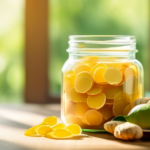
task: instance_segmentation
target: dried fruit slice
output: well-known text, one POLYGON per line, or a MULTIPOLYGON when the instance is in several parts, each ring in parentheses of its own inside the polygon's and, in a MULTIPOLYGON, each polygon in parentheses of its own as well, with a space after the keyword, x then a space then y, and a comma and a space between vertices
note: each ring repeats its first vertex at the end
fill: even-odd
POLYGON ((80 118, 77 117, 73 115, 70 114, 65 116, 65 120, 67 124, 80 124, 78 125, 82 124, 80 118))
POLYGON ((131 108, 131 104, 128 104, 123 111, 123 115, 128 115, 128 114, 130 111, 132 107, 131 108))
POLYGON ((100 110, 99 108, 99 111, 103 116, 106 120, 112 117, 113 117, 113 113, 111 109, 108 105, 104 105, 100 110))
POLYGON ((124 100, 126 99, 122 100, 121 100, 117 102, 115 102, 117 103, 113 105, 113 113, 115 117, 121 115, 123 115, 123 112, 124 108, 129 104, 124 100))
POLYGON ((92 77, 90 73, 86 71, 84 71, 80 72, 80 73, 76 75, 76 79, 80 77, 87 77, 91 79, 92 79, 92 77))
POLYGON ((72 88, 70 92, 70 96, 72 101, 77 103, 78 102, 86 102, 87 100, 88 95, 87 94, 83 94, 76 92, 75 88, 72 88))
POLYGON ((106 104, 113 105, 114 103, 114 99, 106 99, 106 104))
POLYGON ((48 133, 53 131, 53 129, 48 125, 44 125, 40 126, 35 129, 36 133, 42 136, 46 135, 48 133))
POLYGON ((59 123, 51 128, 54 130, 59 129, 63 129, 67 126, 66 125, 62 123, 59 123))
POLYGON ((101 113, 95 110, 90 110, 88 111, 87 111, 85 115, 86 119, 90 125, 100 125, 102 123, 103 119, 103 117, 101 113))
POLYGON ((127 79, 125 83, 124 90, 126 93, 130 95, 130 94, 133 95, 131 94, 136 94, 138 90, 138 80, 137 76, 133 75, 130 75, 127 79))
POLYGON ((81 134, 82 131, 80 126, 77 124, 72 124, 68 126, 64 129, 66 129, 70 132, 75 135, 77 135, 81 134))
POLYGON ((90 108, 93 108, 98 109, 104 106, 104 105, 106 101, 106 97, 104 93, 99 93, 99 94, 91 96, 92 95, 88 96, 87 103, 90 108))
POLYGON ((92 79, 91 79, 87 77, 80 77, 75 80, 75 85, 74 86, 76 91, 80 93, 85 93, 91 89, 93 85, 93 83, 92 79))
POLYGON ((75 74, 77 74, 84 71, 90 72, 91 67, 85 64, 80 64, 82 65, 77 66, 74 71, 75 74))
POLYGON ((134 68, 133 70, 130 66, 126 68, 124 74, 126 80, 130 75, 135 75, 135 73, 134 68))
POLYGON ((100 83, 105 82, 104 76, 105 72, 107 69, 105 68, 99 67, 101 68, 97 68, 94 73, 94 80, 96 83, 100 83))
POLYGON ((121 91, 117 93, 114 98, 114 101, 118 101, 116 100, 120 98, 125 98, 126 100, 126 101, 130 102, 130 98, 128 94, 122 91, 121 91))
POLYGON ((110 84, 117 84, 121 82, 122 80, 122 75, 120 71, 115 68, 111 67, 109 68, 105 71, 104 76, 105 81, 109 83, 110 84))
POLYGON ((118 70, 123 69, 123 67, 122 63, 111 63, 110 62, 109 67, 112 67, 118 69, 118 70))
POLYGON ((27 136, 38 136, 35 130, 37 127, 41 126, 41 124, 33 127, 32 127, 25 131, 24 135, 27 136))
POLYGON ((71 100, 66 100, 64 101, 65 105, 64 112, 65 110, 65 115, 70 114, 76 115, 76 103, 71 100))
POLYGON ((100 86, 96 85, 95 85, 86 93, 89 95, 96 95, 100 93, 102 89, 100 86))
MULTIPOLYGON (((53 138, 69 138, 73 136, 74 135, 70 132, 66 130, 68 129, 56 129, 58 130, 54 130, 51 135, 53 138)), ((48 136, 48 135, 47 134, 47 136, 48 136)))
POLYGON ((53 126, 57 124, 57 118, 55 116, 51 116, 46 118, 45 117, 44 122, 46 122, 48 125, 53 126))
POLYGON ((90 109, 88 105, 87 104, 83 102, 80 102, 76 104, 76 113, 77 117, 83 118, 84 116, 85 118, 85 113, 90 109))
POLYGON ((122 91, 122 86, 107 86, 103 88, 103 92, 105 93, 107 99, 114 99, 115 95, 119 92, 122 91))

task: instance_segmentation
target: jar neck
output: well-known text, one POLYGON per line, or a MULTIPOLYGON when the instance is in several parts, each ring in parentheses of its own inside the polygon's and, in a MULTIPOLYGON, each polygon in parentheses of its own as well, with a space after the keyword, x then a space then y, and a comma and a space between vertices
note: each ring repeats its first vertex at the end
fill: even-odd
POLYGON ((85 53, 69 53, 69 59, 79 59, 85 57, 95 56, 99 56, 101 60, 102 59, 113 59, 111 58, 120 59, 135 59, 136 57, 136 53, 130 52, 131 53, 127 52, 125 53, 120 53, 122 54, 118 53, 91 53, 93 54, 85 53))
POLYGON ((67 49, 67 53, 68 51, 70 57, 74 57, 78 58, 84 56, 99 56, 103 59, 113 57, 120 59, 124 59, 122 58, 129 59, 134 59, 137 51, 136 48, 136 40, 134 36, 129 36, 111 35, 74 35, 69 37, 69 48, 67 49))

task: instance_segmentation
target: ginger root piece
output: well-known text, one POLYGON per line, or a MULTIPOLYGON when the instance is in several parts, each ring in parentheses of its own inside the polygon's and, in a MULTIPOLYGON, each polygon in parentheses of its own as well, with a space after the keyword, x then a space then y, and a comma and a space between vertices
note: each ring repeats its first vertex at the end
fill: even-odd
POLYGON ((104 129, 109 132, 113 134, 114 134, 115 127, 119 125, 125 123, 121 121, 108 121, 110 122, 106 122, 104 125, 104 129))
POLYGON ((140 139, 143 135, 143 132, 141 127, 135 124, 134 124, 127 122, 122 124, 121 124, 116 127, 114 132, 114 136, 117 138, 124 140, 136 140, 140 139))
POLYGON ((142 97, 144 98, 139 98, 136 100, 135 100, 133 104, 134 106, 147 103, 150 99, 149 97, 142 97))

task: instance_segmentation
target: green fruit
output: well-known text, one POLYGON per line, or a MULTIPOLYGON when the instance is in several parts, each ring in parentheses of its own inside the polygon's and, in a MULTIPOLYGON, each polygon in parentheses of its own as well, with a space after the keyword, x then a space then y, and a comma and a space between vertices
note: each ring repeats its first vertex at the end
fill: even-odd
POLYGON ((113 120, 120 121, 125 121, 139 125, 141 128, 146 129, 150 129, 150 104, 141 104, 136 106, 129 112, 128 116, 119 116, 113 119, 113 120))

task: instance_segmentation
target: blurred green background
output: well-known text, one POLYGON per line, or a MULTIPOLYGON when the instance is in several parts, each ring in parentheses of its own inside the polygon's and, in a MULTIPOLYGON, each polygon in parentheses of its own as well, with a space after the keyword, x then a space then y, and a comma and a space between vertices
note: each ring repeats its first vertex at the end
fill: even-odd
MULTIPOLYGON (((49 0, 49 47, 51 51, 49 66, 49 83, 51 86, 51 93, 55 95, 60 94, 61 82, 61 69, 65 61, 68 57, 66 50, 68 46, 68 35, 73 35, 135 35, 137 40, 137 48, 139 51, 136 56, 139 61, 141 61, 144 67, 145 75, 145 91, 148 91, 148 85, 150 81, 149 76, 149 34, 149 11, 150 7, 149 4, 149 0, 49 0)), ((24 34, 24 30, 25 15, 24 17, 25 0, 0 0, 0 102, 23 102, 24 98, 25 71, 24 68, 24 45, 25 41, 24 34)))

